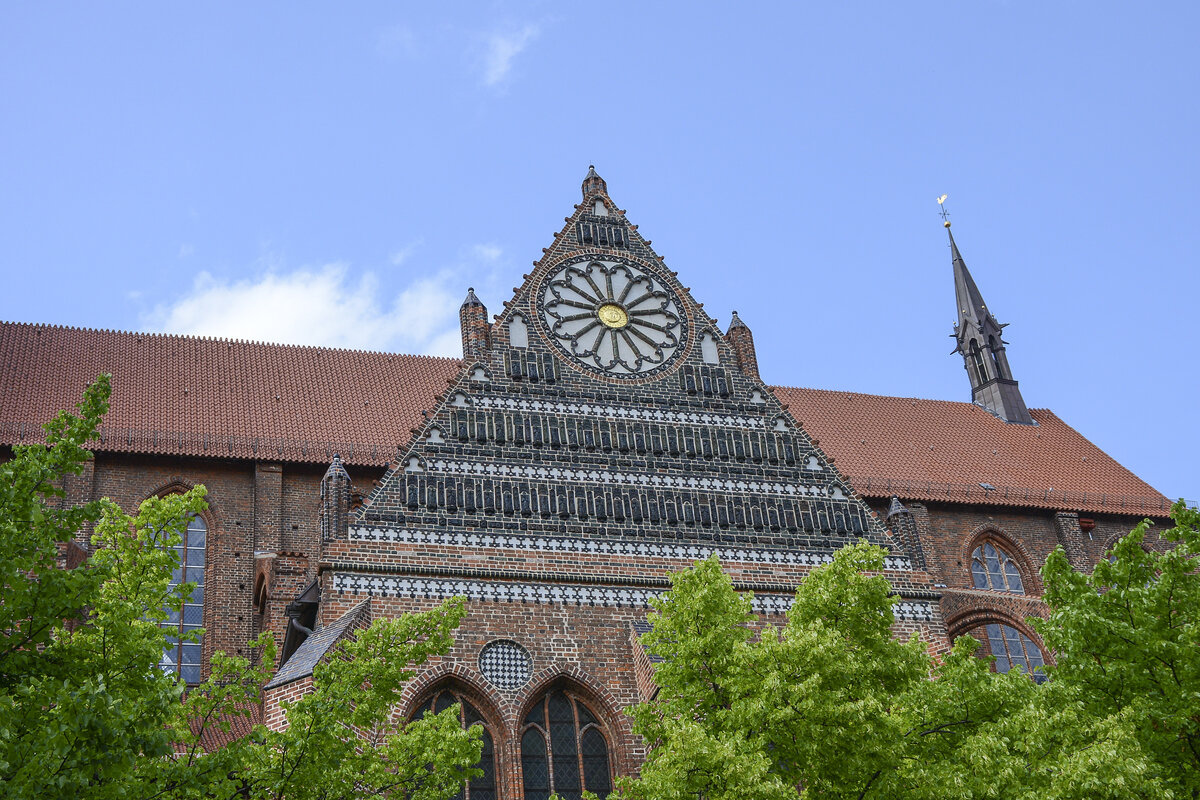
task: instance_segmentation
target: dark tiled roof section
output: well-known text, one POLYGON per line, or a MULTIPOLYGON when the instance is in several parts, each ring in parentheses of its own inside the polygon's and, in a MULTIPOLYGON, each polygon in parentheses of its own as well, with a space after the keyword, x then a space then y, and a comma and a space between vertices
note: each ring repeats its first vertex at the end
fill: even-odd
POLYGON ((41 425, 62 409, 75 407, 86 385, 104 371, 113 375, 111 408, 105 419, 102 438, 94 450, 327 463, 336 451, 350 465, 387 465, 411 441, 411 429, 422 424, 421 410, 430 408, 462 365, 457 359, 295 346, 206 338, 108 331, 0 322, 0 444, 18 444, 41 440, 41 425))
POLYGON ((329 651, 363 620, 369 618, 369 599, 363 601, 332 623, 314 631, 298 648, 264 688, 271 689, 311 675, 316 666, 329 651))
POLYGON ((871 497, 991 504, 1161 516, 1170 508, 1171 502, 1046 409, 1031 409, 1037 426, 1007 424, 971 403, 892 397, 812 389, 773 387, 773 391, 830 456, 860 494, 871 497), (996 487, 986 491, 980 483, 996 487))
MULTIPOLYGON (((648 620, 635 620, 631 623, 636 639, 652 630, 652 626, 648 620)), ((661 663, 665 660, 660 656, 647 652, 647 657, 650 663, 661 663)))

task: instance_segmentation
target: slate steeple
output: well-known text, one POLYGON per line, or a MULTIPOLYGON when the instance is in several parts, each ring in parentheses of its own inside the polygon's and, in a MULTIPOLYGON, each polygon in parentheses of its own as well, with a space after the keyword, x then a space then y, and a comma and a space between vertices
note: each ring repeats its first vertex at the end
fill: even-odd
POLYGON ((952 336, 956 341, 955 352, 962 354, 972 390, 972 401, 1007 423, 1035 425, 1024 402, 1007 360, 1001 329, 1007 326, 998 322, 988 308, 958 249, 950 228, 950 221, 945 221, 951 250, 958 318, 952 336))

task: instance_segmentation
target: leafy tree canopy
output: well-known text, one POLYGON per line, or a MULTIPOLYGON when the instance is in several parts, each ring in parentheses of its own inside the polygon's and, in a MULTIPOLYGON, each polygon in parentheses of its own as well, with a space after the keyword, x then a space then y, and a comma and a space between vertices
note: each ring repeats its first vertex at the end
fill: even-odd
POLYGON ((86 391, 75 415, 64 412, 46 426, 47 444, 15 447, 12 458, 0 466, 0 753, 0 789, 10 798, 353 798, 375 796, 436 800, 450 797, 475 773, 481 750, 480 729, 462 730, 456 707, 397 726, 392 711, 415 667, 448 649, 465 610, 462 600, 450 601, 430 611, 375 621, 316 668, 311 692, 286 708, 288 728, 278 732, 257 725, 251 735, 209 754, 200 746, 205 734, 256 707, 275 660, 275 644, 267 633, 251 644, 252 658, 214 654, 207 682, 189 690, 158 666, 168 639, 162 624, 169 610, 179 611, 192 585, 171 586, 177 545, 190 515, 205 510, 205 487, 144 502, 133 516, 106 499, 75 508, 64 507, 63 479, 80 471, 91 454, 86 449, 107 409, 110 381, 104 375, 86 391), (61 555, 69 541, 93 525, 95 551, 76 569, 62 569, 61 555))
POLYGON ((1061 550, 1051 555, 1043 571, 1049 619, 1032 621, 1057 660, 1046 683, 1037 684, 1018 671, 994 674, 971 637, 960 637, 948 653, 934 654, 915 635, 904 642, 893 635, 892 591, 882 574, 885 551, 864 543, 846 547, 805 579, 782 626, 756 619, 748 596, 737 593, 714 556, 672 577, 672 589, 656 601, 643 647, 663 659, 656 667, 657 698, 632 709, 635 730, 647 739, 651 751, 639 777, 619 783, 629 798, 706 798, 710 800, 783 800, 787 798, 1160 798, 1200 798, 1200 572, 1200 515, 1178 503, 1173 512, 1176 526, 1162 535, 1174 548, 1162 553, 1142 546, 1149 523, 1139 525, 1090 576, 1072 570, 1061 550))

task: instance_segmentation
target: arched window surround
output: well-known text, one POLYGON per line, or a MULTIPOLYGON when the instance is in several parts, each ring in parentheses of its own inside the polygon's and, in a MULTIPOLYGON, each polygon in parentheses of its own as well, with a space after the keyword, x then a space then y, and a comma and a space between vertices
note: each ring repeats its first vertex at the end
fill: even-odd
POLYGON ((1006 552, 1016 565, 1024 588, 1024 594, 1016 596, 1040 597, 1043 591, 1040 574, 1034 565, 1036 561, 1020 540, 1009 535, 996 525, 989 523, 974 530, 966 540, 960 559, 960 564, 964 574, 965 586, 974 588, 971 568, 973 551, 988 541, 1006 552))
POLYGON ((576 665, 567 666, 553 665, 536 672, 526 686, 519 690, 512 702, 517 711, 513 725, 518 728, 535 701, 557 684, 568 687, 588 704, 606 728, 611 746, 610 765, 614 774, 624 774, 625 765, 622 755, 630 746, 632 739, 632 725, 630 716, 613 711, 628 705, 614 696, 611 692, 576 665))
POLYGON ((977 341, 971 338, 968 349, 969 360, 976 379, 976 384, 981 385, 989 380, 982 353, 977 341))
MULTIPOLYGON (((519 772, 517 782, 524 794, 525 782, 525 754, 523 745, 525 734, 536 728, 541 736, 543 745, 553 749, 552 737, 543 724, 527 724, 527 718, 552 695, 561 692, 570 699, 573 710, 578 703, 595 718, 594 722, 586 722, 575 716, 576 733, 580 741, 589 734, 599 734, 606 748, 608 777, 611 791, 614 786, 616 777, 621 774, 620 757, 625 731, 619 726, 617 717, 612 712, 613 704, 604 702, 600 696, 609 694, 588 686, 557 670, 549 676, 533 681, 521 692, 520 710, 515 719, 515 754, 519 772)), ((549 770, 554 771, 554 758, 548 761, 549 770)), ((587 772, 585 763, 581 776, 587 772)))
MULTIPOLYGON (((1131 532, 1128 528, 1122 529, 1120 528, 1106 539, 1100 554, 1100 558, 1108 558, 1116 544, 1131 532)), ((1155 528, 1151 528, 1146 534, 1141 544, 1142 549, 1147 552, 1159 552, 1163 550, 1162 540, 1158 535, 1155 528)))
POLYGON ((993 335, 988 335, 988 354, 994 370, 995 377, 1000 378, 1007 378, 1002 367, 998 353, 999 347, 997 337, 993 335))
MULTIPOLYGON (((527 714, 543 695, 557 686, 564 686, 581 699, 603 725, 608 751, 610 773, 613 777, 628 774, 629 768, 626 759, 633 742, 631 718, 614 710, 626 705, 578 666, 557 664, 537 670, 527 684, 515 692, 498 693, 488 689, 485 680, 473 666, 476 658, 465 655, 463 660, 441 662, 421 671, 405 688, 393 719, 396 723, 410 718, 432 693, 451 684, 472 702, 491 728, 498 760, 497 797, 520 798, 524 779, 520 769, 520 729, 527 714)), ((535 647, 530 650, 536 661, 538 656, 535 647)))
POLYGON ((403 704, 402 720, 411 720, 420 709, 434 697, 444 692, 451 692, 472 705, 482 719, 481 723, 487 731, 492 741, 494 788, 495 798, 511 797, 510 772, 506 756, 512 749, 507 729, 503 722, 503 717, 490 694, 474 683, 459 665, 453 665, 460 668, 439 670, 421 681, 419 686, 412 684, 405 693, 407 697, 403 704))
POLYGON ((981 643, 981 647, 987 652, 991 653, 985 626, 995 624, 1011 627, 1027 637, 1038 647, 1045 664, 1050 665, 1054 663, 1053 655, 1046 648, 1039 635, 1025 622, 996 609, 985 608, 983 609, 973 609, 946 621, 948 637, 952 644, 959 636, 970 635, 981 643))
MULTIPOLYGON (((203 524, 205 537, 203 574, 204 578, 203 585, 204 594, 201 603, 201 616, 198 625, 207 632, 210 622, 208 596, 214 572, 213 561, 208 554, 213 551, 210 545, 217 535, 217 521, 212 501, 206 497, 208 508, 193 515, 197 519, 203 524)), ((143 498, 142 502, 153 497, 163 498, 175 494, 182 494, 196 487, 195 483, 179 476, 173 476, 170 480, 161 484, 143 498)), ((199 684, 207 675, 209 659, 212 651, 212 637, 204 635, 199 643, 200 655, 200 670, 198 675, 184 677, 189 685, 199 684)), ((187 624, 186 608, 180 624, 187 624)), ((187 575, 182 576, 186 580, 187 575)))

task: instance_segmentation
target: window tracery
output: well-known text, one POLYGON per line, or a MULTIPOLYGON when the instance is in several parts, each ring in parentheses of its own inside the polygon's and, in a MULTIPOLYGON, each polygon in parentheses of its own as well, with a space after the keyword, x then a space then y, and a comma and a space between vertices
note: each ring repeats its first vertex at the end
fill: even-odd
POLYGON ((997 672, 1006 673, 1015 667, 1019 668, 1039 683, 1045 681, 1047 677, 1044 671, 1045 660, 1040 647, 1028 636, 1009 625, 998 623, 990 623, 985 626, 988 648, 995 659, 994 665, 997 672))
POLYGON ((1018 564, 1007 551, 991 540, 985 540, 973 550, 971 558, 971 570, 974 588, 979 589, 1024 594, 1025 590, 1018 564))
POLYGON ((181 611, 169 610, 162 626, 171 632, 159 666, 165 671, 177 673, 187 684, 199 684, 201 679, 202 636, 194 641, 183 641, 183 635, 202 627, 205 587, 206 543, 207 527, 203 517, 194 514, 189 520, 180 542, 175 548, 179 563, 172 576, 170 585, 173 589, 183 583, 194 584, 191 594, 186 597, 181 611))
POLYGON ((483 717, 476 708, 465 696, 451 688, 443 688, 430 697, 413 715, 413 719, 419 719, 427 713, 441 713, 458 702, 461 725, 465 728, 477 723, 483 727, 482 740, 483 745, 480 760, 477 765, 483 771, 483 775, 470 780, 456 796, 454 800, 494 800, 497 796, 495 754, 494 740, 483 717))
POLYGON ((546 800, 554 793, 566 800, 580 800, 584 789, 604 798, 611 791, 612 785, 608 743, 601 723, 592 711, 577 697, 559 688, 544 693, 528 712, 522 724, 521 741, 521 762, 525 800, 546 800))

